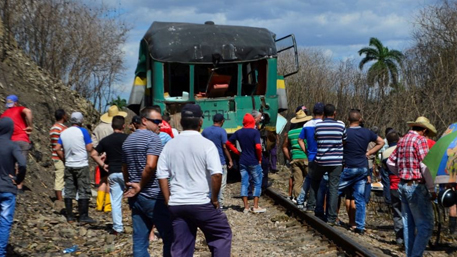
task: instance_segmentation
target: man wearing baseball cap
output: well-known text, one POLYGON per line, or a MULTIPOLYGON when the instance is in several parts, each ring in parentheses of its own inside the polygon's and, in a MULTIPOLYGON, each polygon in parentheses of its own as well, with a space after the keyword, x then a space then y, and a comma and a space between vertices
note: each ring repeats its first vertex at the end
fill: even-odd
POLYGON ((67 222, 72 223, 75 219, 72 210, 72 200, 76 198, 76 194, 78 191, 79 200, 78 198, 79 220, 80 223, 93 223, 97 222, 88 216, 89 201, 91 197, 90 176, 89 172, 88 153, 86 152, 91 152, 93 148, 92 141, 89 132, 84 128, 82 128, 83 116, 80 112, 72 112, 70 120, 71 126, 62 132, 55 149, 60 159, 64 162, 65 168, 64 178, 65 182, 65 198, 64 198, 67 216, 67 222))
POLYGON ((181 111, 181 123, 183 130, 181 134, 166 144, 160 156, 157 167, 157 177, 166 202, 172 215, 173 223, 174 239, 171 249, 171 256, 191 256, 194 252, 197 227, 201 229, 205 235, 207 244, 213 256, 230 256, 232 236, 231 229, 225 214, 219 210, 218 196, 221 184, 222 170, 218 149, 213 142, 203 137, 199 132, 203 123, 201 107, 195 104, 186 104, 181 111), (211 191, 211 200, 208 196, 211 191))
MULTIPOLYGON (((23 106, 19 106, 18 99, 17 95, 10 95, 6 97, 6 107, 7 109, 0 117, 8 117, 12 119, 14 124, 14 130, 11 139, 14 142, 20 147, 22 153, 26 160, 28 156, 28 152, 30 148, 30 141, 29 136, 33 129, 33 124, 32 122, 33 118, 31 110, 23 106)), ((23 184, 21 183, 17 185, 19 194, 22 194, 23 192, 22 188, 23 184)))
POLYGON ((213 126, 208 127, 203 130, 202 135, 206 138, 212 141, 216 146, 219 154, 219 158, 220 158, 223 171, 221 189, 219 195, 219 202, 222 209, 224 199, 224 191, 226 186, 227 174, 227 168, 231 168, 233 164, 232 159, 228 150, 226 146, 227 139, 227 135, 226 131, 222 127, 225 120, 224 116, 220 113, 216 113, 213 117, 213 126), (226 157, 228 161, 228 165, 226 165, 226 157))

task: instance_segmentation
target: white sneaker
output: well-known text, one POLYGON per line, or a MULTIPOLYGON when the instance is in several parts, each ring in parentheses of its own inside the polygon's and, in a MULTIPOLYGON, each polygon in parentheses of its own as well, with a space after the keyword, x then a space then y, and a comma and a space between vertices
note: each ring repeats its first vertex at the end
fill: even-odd
POLYGON ((266 209, 265 208, 261 208, 260 206, 257 208, 251 207, 251 212, 254 213, 262 213, 266 212, 266 209))

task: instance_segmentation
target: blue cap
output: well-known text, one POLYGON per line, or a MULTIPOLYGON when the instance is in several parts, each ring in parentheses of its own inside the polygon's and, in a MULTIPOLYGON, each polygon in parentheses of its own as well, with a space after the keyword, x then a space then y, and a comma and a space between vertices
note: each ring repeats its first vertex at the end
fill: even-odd
POLYGON ((6 97, 6 107, 8 108, 12 108, 17 101, 18 103, 18 97, 15 95, 10 95, 6 97))
POLYGON ((313 112, 315 114, 323 114, 324 112, 324 107, 325 107, 323 103, 322 102, 318 102, 314 105, 313 112))
POLYGON ((203 113, 199 105, 195 104, 185 104, 181 110, 181 117, 185 118, 186 117, 191 118, 196 117, 201 118, 203 117, 203 113))
POLYGON ((217 113, 216 113, 213 117, 213 122, 220 122, 226 119, 224 117, 223 114, 217 113))

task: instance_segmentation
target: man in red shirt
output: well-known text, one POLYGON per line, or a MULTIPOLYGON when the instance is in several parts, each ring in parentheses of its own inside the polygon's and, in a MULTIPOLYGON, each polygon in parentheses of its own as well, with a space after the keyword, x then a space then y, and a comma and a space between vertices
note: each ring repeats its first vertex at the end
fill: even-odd
POLYGON ((424 117, 419 117, 415 122, 407 122, 411 129, 404 137, 399 140, 397 147, 390 156, 387 163, 389 169, 400 177, 400 182, 398 186, 398 190, 402 204, 402 215, 406 256, 422 256, 425 249, 432 234, 434 226, 434 215, 431 200, 436 198, 436 194, 434 190, 434 183, 429 170, 422 162, 429 150, 425 135, 433 128, 429 121, 424 117))
MULTIPOLYGON (((23 106, 19 106, 18 101, 18 97, 15 95, 10 95, 6 97, 6 105, 7 109, 0 117, 8 117, 12 119, 14 124, 14 130, 11 139, 13 141, 20 147, 22 153, 26 160, 28 156, 28 152, 30 148, 30 141, 29 136, 33 129, 32 122, 33 118, 31 110, 23 106)), ((22 182, 17 185, 19 194, 23 193, 22 188, 23 184, 22 182)))

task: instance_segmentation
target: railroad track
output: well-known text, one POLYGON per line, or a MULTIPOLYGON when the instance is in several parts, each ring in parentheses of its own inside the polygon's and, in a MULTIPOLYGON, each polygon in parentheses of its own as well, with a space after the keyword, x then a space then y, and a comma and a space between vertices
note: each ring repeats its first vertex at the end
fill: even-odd
MULTIPOLYGON (((322 235, 324 239, 329 240, 328 248, 336 247, 338 256, 344 255, 347 256, 364 256, 371 257, 377 256, 350 238, 328 225, 320 219, 311 214, 309 214, 298 209, 296 205, 282 195, 271 188, 269 188, 265 191, 265 195, 269 197, 274 203, 283 207, 287 212, 291 214, 298 219, 306 223, 305 225, 308 226, 318 233, 322 235)), ((311 255, 308 256, 312 256, 311 252, 307 252, 311 255)))

